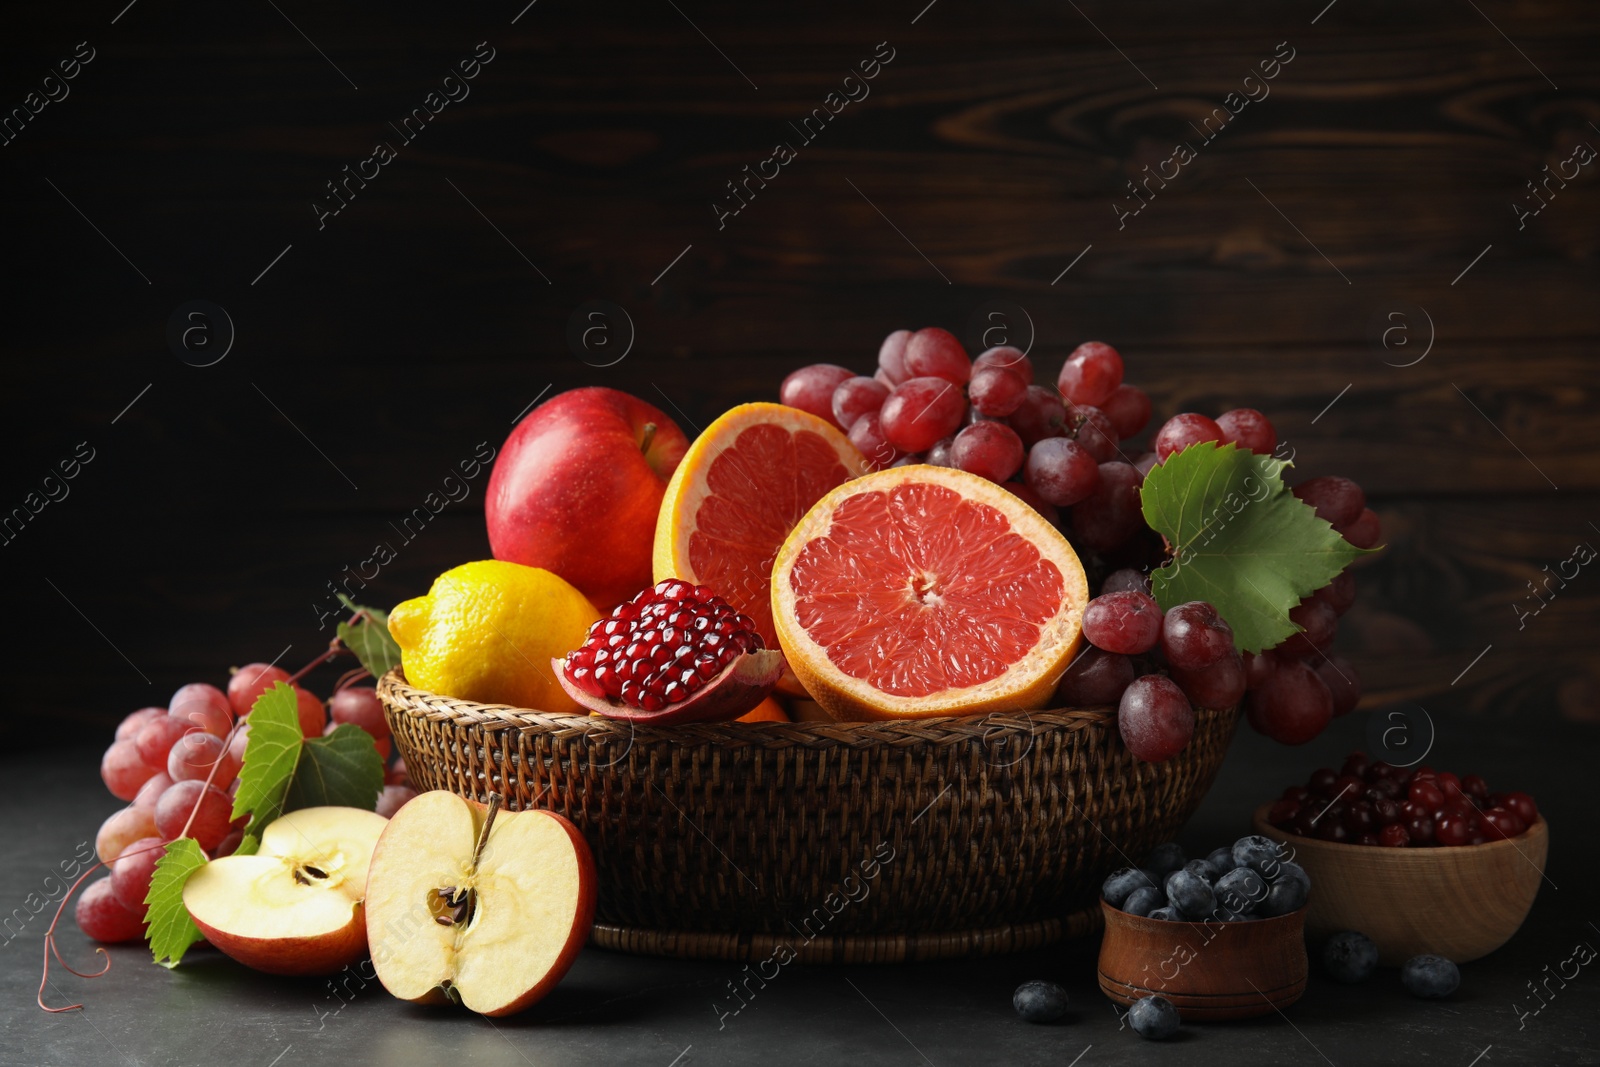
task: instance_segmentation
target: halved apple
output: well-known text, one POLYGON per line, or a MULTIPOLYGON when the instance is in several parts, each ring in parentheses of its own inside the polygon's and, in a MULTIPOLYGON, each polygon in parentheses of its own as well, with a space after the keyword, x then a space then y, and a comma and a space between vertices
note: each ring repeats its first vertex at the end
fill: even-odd
POLYGON ((454 1000, 483 1015, 502 1016, 526 1009, 553 989, 573 963, 593 927, 596 879, 592 856, 582 835, 565 817, 543 810, 509 812, 468 801, 447 791, 430 791, 411 799, 392 817, 372 856, 366 904, 367 934, 376 975, 392 996, 415 1003, 454 1000))
POLYGON ((302 809, 283 816, 264 827, 257 854, 216 858, 190 876, 183 890, 184 904, 206 939, 226 954, 252 968, 274 974, 305 975, 333 973, 364 958, 367 946, 363 907, 370 857, 388 821, 376 813, 356 808, 328 806, 302 809))

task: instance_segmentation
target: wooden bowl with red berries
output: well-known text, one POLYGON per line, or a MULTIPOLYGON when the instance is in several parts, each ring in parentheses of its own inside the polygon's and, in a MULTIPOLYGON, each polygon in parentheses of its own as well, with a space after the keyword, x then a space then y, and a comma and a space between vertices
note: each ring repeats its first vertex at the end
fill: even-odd
POLYGON ((1314 882, 1305 922, 1306 936, 1314 942, 1345 930, 1358 930, 1377 943, 1381 964, 1398 965, 1417 954, 1432 953, 1460 963, 1483 957, 1506 943, 1522 925, 1541 886, 1548 849, 1548 825, 1527 793, 1491 793, 1481 776, 1396 767, 1355 753, 1340 771, 1318 770, 1306 785, 1290 787, 1278 800, 1256 809, 1255 831, 1289 845, 1314 882))

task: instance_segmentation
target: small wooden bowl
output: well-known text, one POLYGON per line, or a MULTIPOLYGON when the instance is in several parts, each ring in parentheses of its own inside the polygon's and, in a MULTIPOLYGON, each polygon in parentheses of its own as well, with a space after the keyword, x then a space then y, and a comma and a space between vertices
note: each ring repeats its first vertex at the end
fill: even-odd
POLYGON ((1329 842, 1285 832, 1265 821, 1270 804, 1261 806, 1253 815, 1256 832, 1291 846, 1294 860, 1308 872, 1313 886, 1305 925, 1308 936, 1317 941, 1344 930, 1358 930, 1377 943, 1382 964, 1399 965, 1418 953, 1438 954, 1458 963, 1477 959, 1500 947, 1515 934, 1529 912, 1543 878, 1548 846, 1548 826, 1543 818, 1516 838, 1458 847, 1392 848, 1329 842))
POLYGON ((1171 1002, 1185 1022, 1214 1021, 1249 1018, 1279 1011, 1298 1001, 1306 987, 1308 967, 1302 921, 1306 909, 1267 919, 1231 922, 1213 921, 1194 922, 1157 920, 1131 915, 1100 901, 1105 927, 1098 965, 1099 986, 1108 998, 1127 1007, 1142 997, 1159 994, 1171 1002))

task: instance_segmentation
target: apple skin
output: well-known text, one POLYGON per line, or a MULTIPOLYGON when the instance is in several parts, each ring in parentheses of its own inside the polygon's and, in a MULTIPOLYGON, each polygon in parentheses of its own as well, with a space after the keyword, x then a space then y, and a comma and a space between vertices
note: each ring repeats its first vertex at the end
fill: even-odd
POLYGON ((350 922, 338 930, 313 937, 256 938, 231 934, 212 927, 191 915, 192 919, 210 944, 241 964, 264 973, 288 976, 309 976, 334 974, 366 957, 368 945, 364 912, 360 903, 354 903, 350 922))
POLYGON ((581 590, 602 613, 652 584, 652 554, 656 522, 665 486, 690 444, 682 431, 661 409, 610 387, 587 387, 560 393, 534 410, 511 432, 493 466, 486 497, 487 530, 493 555, 498 559, 551 570, 581 590), (646 449, 647 423, 656 426, 646 449))

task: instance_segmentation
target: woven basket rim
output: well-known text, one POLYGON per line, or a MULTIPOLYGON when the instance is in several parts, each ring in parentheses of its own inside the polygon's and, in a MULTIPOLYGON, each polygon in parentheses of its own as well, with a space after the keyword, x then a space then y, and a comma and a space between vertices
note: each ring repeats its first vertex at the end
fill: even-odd
POLYGON ((1117 713, 1113 707, 1066 708, 875 721, 718 722, 655 726, 583 713, 553 712, 471 701, 441 695, 409 685, 400 667, 394 667, 379 680, 377 688, 408 716, 488 729, 526 729, 580 733, 595 741, 630 739, 645 742, 716 742, 738 744, 866 744, 930 742, 956 743, 984 737, 1080 730, 1111 722, 1117 713))

